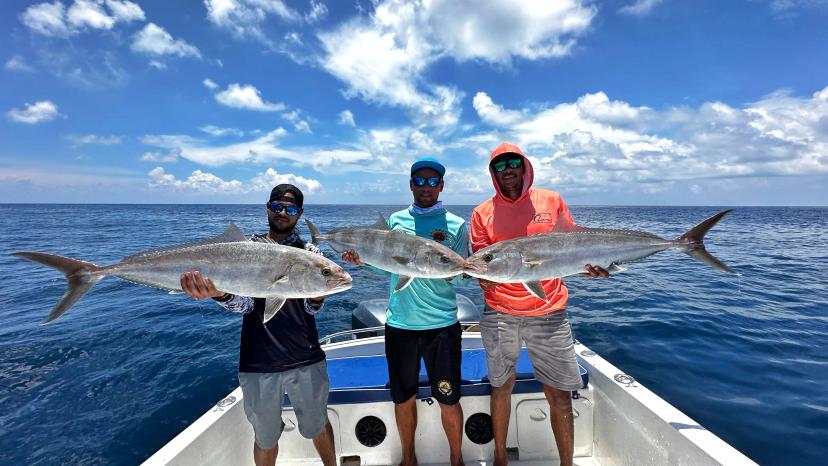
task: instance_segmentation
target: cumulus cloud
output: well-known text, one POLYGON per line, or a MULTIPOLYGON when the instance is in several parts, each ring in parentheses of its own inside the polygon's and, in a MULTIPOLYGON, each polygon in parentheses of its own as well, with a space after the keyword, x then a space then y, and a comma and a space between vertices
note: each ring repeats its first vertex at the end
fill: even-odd
POLYGON ((248 36, 267 41, 262 28, 268 17, 273 16, 292 22, 302 20, 302 15, 289 7, 280 0, 204 0, 209 21, 218 26, 230 31, 237 37, 243 37, 248 36))
POLYGON ((7 116, 12 120, 17 122, 29 124, 35 124, 51 120, 60 115, 57 105, 50 101, 39 101, 32 104, 26 104, 24 109, 14 108, 7 112, 7 116))
POLYGON ((213 90, 219 87, 217 83, 208 78, 205 78, 202 82, 204 86, 211 90, 213 90))
POLYGON ((201 54, 197 48, 180 39, 174 39, 167 31, 153 23, 149 23, 140 31, 133 36, 133 41, 130 48, 135 52, 151 56, 160 56, 171 55, 181 57, 188 57, 201 58, 201 54))
POLYGON ((85 145, 116 145, 122 143, 122 138, 119 136, 100 136, 91 134, 83 136, 74 135, 70 135, 66 137, 69 140, 76 146, 85 145))
POLYGON ((304 15, 305 20, 309 23, 314 23, 324 18, 327 14, 328 10, 325 4, 321 2, 314 0, 310 0, 310 11, 304 15))
POLYGON ((346 125, 354 127, 356 126, 353 114, 350 110, 345 110, 341 112, 340 111, 338 120, 340 124, 346 125))
POLYGON ((260 91, 255 87, 251 85, 241 85, 233 82, 224 90, 215 94, 215 99, 221 104, 229 107, 252 110, 273 112, 285 110, 286 106, 281 103, 270 103, 263 100, 260 91))
POLYGON ((533 158, 537 179, 548 186, 589 187, 619 187, 635 185, 655 192, 676 181, 712 178, 728 178, 828 173, 828 101, 828 87, 808 97, 795 97, 783 92, 773 94, 739 109, 717 101, 706 103, 697 108, 681 107, 659 110, 612 100, 602 92, 584 95, 572 103, 564 103, 542 110, 507 110, 496 104, 484 93, 478 93, 476 109, 481 119, 494 126, 501 138, 518 144, 533 158), (505 119, 501 114, 514 116, 505 119))
POLYGON ((11 58, 5 63, 4 68, 8 70, 29 72, 33 72, 34 68, 27 64, 23 58, 18 55, 16 55, 11 58))
POLYGON ((302 112, 298 110, 294 110, 282 114, 282 117, 293 124, 296 131, 311 134, 312 131, 308 122, 307 119, 302 117, 302 112))
POLYGON ((136 3, 125 0, 75 0, 68 8, 60 1, 39 3, 28 7, 20 16, 21 21, 34 32, 44 35, 62 37, 82 32, 89 29, 111 30, 117 23, 129 23, 135 21, 143 21, 145 17, 143 10, 136 3))
POLYGON ((296 185, 306 193, 313 193, 322 188, 320 181, 288 173, 280 173, 270 167, 264 172, 258 174, 246 183, 236 180, 227 181, 211 173, 196 170, 184 180, 177 179, 173 174, 167 173, 163 167, 158 166, 149 172, 151 188, 171 188, 177 190, 193 191, 211 193, 243 193, 265 191, 280 183, 290 183, 296 185))
POLYGON ((663 2, 663 0, 636 0, 635 2, 624 6, 618 10, 619 13, 632 16, 645 16, 651 12, 656 6, 663 2))
POLYGON ((586 31, 596 13, 595 8, 577 0, 564 0, 557 2, 517 2, 502 0, 488 2, 485 9, 472 0, 440 0, 412 3, 399 0, 388 0, 378 3, 371 17, 355 19, 319 36, 325 55, 319 59, 320 66, 347 84, 346 96, 357 96, 371 102, 402 107, 408 111, 416 123, 446 127, 455 125, 459 119, 462 92, 452 87, 427 82, 423 76, 428 68, 440 58, 450 57, 457 61, 479 60, 504 65, 516 58, 532 60, 568 55, 575 44, 576 38, 586 31))

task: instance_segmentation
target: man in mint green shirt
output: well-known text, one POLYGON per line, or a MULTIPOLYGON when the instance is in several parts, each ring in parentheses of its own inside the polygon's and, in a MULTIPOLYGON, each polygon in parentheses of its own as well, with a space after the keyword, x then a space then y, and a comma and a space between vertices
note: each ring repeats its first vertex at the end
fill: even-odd
MULTIPOLYGON (((390 274, 390 295, 385 332, 385 345, 392 399, 395 404, 395 415, 402 448, 401 466, 417 464, 414 443, 417 420, 416 403, 421 357, 425 363, 432 395, 439 402, 443 426, 449 442, 451 465, 463 465, 461 449, 463 430, 463 416, 460 399, 461 330, 457 315, 456 293, 453 286, 463 281, 461 276, 450 279, 414 279, 408 287, 395 292, 398 275, 390 274)), ((446 210, 438 199, 444 185, 445 167, 435 159, 430 157, 417 160, 411 167, 410 187, 414 201, 407 209, 393 213, 388 220, 389 228, 437 241, 459 253, 464 258, 468 256, 468 230, 464 220, 446 210)), ((361 265, 357 252, 350 250, 343 253, 342 260, 361 265)))

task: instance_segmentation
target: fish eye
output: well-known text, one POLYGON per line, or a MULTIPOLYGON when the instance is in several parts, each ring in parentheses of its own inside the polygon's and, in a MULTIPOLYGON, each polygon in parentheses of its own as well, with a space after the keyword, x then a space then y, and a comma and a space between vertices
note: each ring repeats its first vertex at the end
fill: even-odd
POLYGON ((449 258, 446 256, 441 256, 440 259, 441 262, 444 263, 449 263, 449 258))
POLYGON ((490 263, 493 259, 493 258, 492 254, 488 253, 483 256, 483 260, 488 263, 489 261, 490 263))
POLYGON ((325 277, 329 277, 332 273, 330 269, 326 267, 322 269, 321 274, 325 277))

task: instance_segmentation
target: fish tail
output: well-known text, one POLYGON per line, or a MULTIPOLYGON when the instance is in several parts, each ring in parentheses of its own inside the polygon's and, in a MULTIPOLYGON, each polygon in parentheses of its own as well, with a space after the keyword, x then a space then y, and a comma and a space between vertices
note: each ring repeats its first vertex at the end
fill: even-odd
POLYGON ((57 303, 43 323, 49 323, 60 317, 104 277, 104 274, 99 274, 102 268, 92 263, 57 255, 34 252, 16 252, 11 254, 57 269, 66 275, 68 287, 61 300, 57 303))
POLYGON ((310 231, 313 244, 318 246, 321 233, 320 231, 309 219, 305 218, 305 221, 310 231))
POLYGON ((689 230, 676 240, 685 246, 684 252, 693 258, 720 270, 731 273, 735 273, 733 270, 707 251, 704 246, 703 241, 704 237, 712 227, 716 225, 720 220, 732 212, 734 210, 730 209, 716 214, 706 219, 689 230))

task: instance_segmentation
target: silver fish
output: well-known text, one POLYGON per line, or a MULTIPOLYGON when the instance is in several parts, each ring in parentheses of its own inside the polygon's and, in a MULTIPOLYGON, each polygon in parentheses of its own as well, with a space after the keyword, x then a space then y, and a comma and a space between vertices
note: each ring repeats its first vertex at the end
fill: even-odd
POLYGON ((464 258, 449 248, 429 239, 407 234, 402 231, 390 229, 385 218, 381 214, 378 220, 372 227, 339 228, 323 234, 318 229, 309 219, 305 220, 311 232, 313 242, 317 245, 320 240, 328 242, 333 249, 339 253, 352 249, 358 253, 361 261, 399 276, 395 291, 399 291, 407 287, 414 278, 449 278, 463 273, 464 258))
POLYGON ((650 233, 640 231, 585 228, 560 221, 550 233, 512 239, 496 243, 478 251, 467 259, 464 269, 468 275, 500 283, 522 283, 529 292, 540 299, 547 300, 540 281, 567 276, 584 272, 586 264, 603 267, 612 273, 626 270, 623 265, 649 256, 667 249, 676 249, 719 270, 734 273, 731 269, 709 253, 704 247, 703 238, 716 223, 733 210, 725 210, 703 221, 675 240, 667 240, 650 233))
POLYGON ((14 255, 55 268, 66 275, 68 286, 67 291, 53 309, 44 323, 52 322, 63 314, 103 278, 110 275, 140 284, 172 291, 181 291, 180 278, 183 273, 198 270, 205 277, 210 277, 218 289, 237 295, 266 298, 264 322, 272 318, 288 298, 318 297, 343 291, 351 288, 352 278, 341 266, 317 254, 298 248, 280 245, 273 242, 250 242, 238 227, 231 223, 230 227, 220 236, 206 240, 141 252, 130 256, 115 264, 103 266, 80 260, 39 252, 15 252, 14 255))

